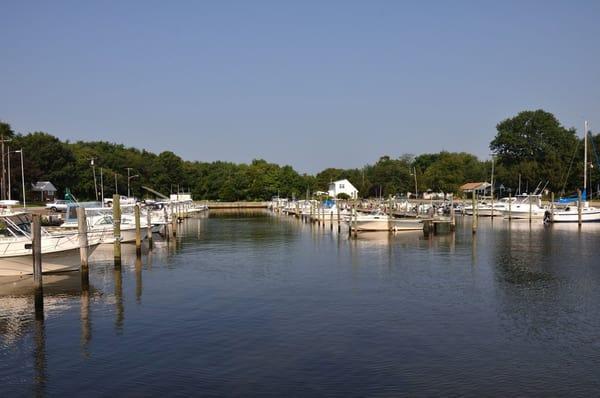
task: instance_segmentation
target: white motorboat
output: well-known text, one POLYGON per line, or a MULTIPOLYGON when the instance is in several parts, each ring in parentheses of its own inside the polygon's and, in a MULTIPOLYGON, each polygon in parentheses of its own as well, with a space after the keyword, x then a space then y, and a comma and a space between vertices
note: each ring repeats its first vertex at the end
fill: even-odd
MULTIPOLYGON (((579 222, 579 211, 577 205, 567 206, 563 208, 555 209, 554 212, 548 211, 546 212, 544 220, 547 222, 553 222, 557 223, 564 222, 579 222)), ((600 222, 600 209, 598 208, 591 207, 586 203, 582 204, 581 213, 581 222, 600 222)))
POLYGON ((391 217, 378 209, 368 214, 358 214, 351 217, 347 220, 352 230, 359 231, 392 231, 415 230, 423 230, 423 223, 421 219, 415 218, 397 218, 391 217))
MULTIPOLYGON (((24 213, 19 213, 10 215, 1 215, 0 218, 5 226, 5 236, 0 238, 0 276, 33 274, 32 243, 30 224, 31 220, 29 215, 24 213)), ((77 232, 49 233, 42 228, 41 246, 42 254, 42 272, 47 273, 68 271, 78 269, 80 265, 79 248, 79 236, 77 232)), ((88 236, 89 253, 93 251, 100 242, 98 236, 88 236)))
POLYGON ((344 220, 349 217, 350 211, 346 209, 338 209, 337 202, 332 205, 327 207, 317 208, 314 209, 315 213, 315 218, 320 221, 338 221, 338 214, 340 220, 344 220))
POLYGON ((523 194, 515 196, 516 200, 500 212, 504 218, 521 219, 543 219, 545 214, 546 210, 541 203, 541 195, 535 194, 523 194))
MULTIPOLYGON (((115 239, 114 234, 112 208, 86 208, 86 219, 88 227, 88 232, 90 236, 95 236, 103 243, 114 243, 115 239)), ((122 220, 120 226, 120 239, 122 243, 135 242, 136 236, 136 228, 133 215, 126 213, 122 215, 122 220)), ((64 231, 76 232, 78 228, 76 218, 72 217, 71 211, 68 211, 68 220, 59 227, 64 231)), ((140 218, 141 236, 142 240, 147 237, 147 221, 142 217, 140 218)), ((76 209, 74 207, 69 209, 76 209)))

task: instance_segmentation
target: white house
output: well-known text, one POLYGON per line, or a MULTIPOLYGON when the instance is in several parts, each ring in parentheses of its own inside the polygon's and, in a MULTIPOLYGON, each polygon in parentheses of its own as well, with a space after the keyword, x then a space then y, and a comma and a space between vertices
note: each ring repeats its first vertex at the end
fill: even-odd
POLYGON ((336 198, 338 194, 343 193, 347 194, 350 198, 354 199, 358 199, 358 190, 346 179, 335 181, 330 183, 328 192, 329 196, 336 198))

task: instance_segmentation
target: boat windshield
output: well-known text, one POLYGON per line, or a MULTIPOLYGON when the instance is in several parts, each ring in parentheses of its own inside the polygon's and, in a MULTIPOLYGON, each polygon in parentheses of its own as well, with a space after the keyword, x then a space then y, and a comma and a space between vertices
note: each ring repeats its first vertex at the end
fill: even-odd
POLYGON ((31 216, 28 214, 22 213, 24 214, 16 214, 8 216, 4 216, 0 218, 0 233, 6 236, 12 236, 16 237, 25 236, 31 236, 31 216))

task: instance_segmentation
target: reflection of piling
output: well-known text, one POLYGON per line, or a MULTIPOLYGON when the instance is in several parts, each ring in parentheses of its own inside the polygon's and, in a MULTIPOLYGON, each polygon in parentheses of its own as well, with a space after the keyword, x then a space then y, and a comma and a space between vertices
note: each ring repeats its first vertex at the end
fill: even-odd
POLYGON ((153 250, 153 235, 152 230, 151 213, 150 209, 147 209, 147 230, 148 246, 149 250, 153 250))
POLYGON ((450 230, 453 231, 455 230, 456 224, 455 211, 454 204, 453 195, 451 196, 450 207, 450 215, 451 221, 450 226, 450 230))
POLYGON ((43 318, 36 318, 34 326, 34 341, 35 345, 34 354, 35 369, 34 378, 34 387, 36 396, 45 396, 46 372, 46 356, 45 343, 46 341, 44 319, 43 318))
POLYGON ((135 265, 136 287, 136 300, 139 304, 141 302, 142 290, 142 262, 141 257, 137 257, 135 261, 135 265))
POLYGON ((81 296, 80 316, 81 320, 81 341, 82 349, 85 351, 91 339, 91 331, 90 308, 90 297, 89 286, 82 283, 81 296))
POLYGON ((140 207, 137 203, 134 208, 135 228, 135 234, 136 256, 140 258, 142 252, 141 247, 142 242, 141 235, 141 222, 140 207))
POLYGON ((338 234, 341 230, 341 223, 340 208, 338 204, 336 202, 337 216, 337 224, 338 234))
POLYGON ((555 200, 554 196, 554 192, 551 193, 551 198, 550 217, 550 221, 553 221, 554 211, 554 205, 555 207, 554 200, 555 200))
POLYGON ((114 247, 114 263, 115 267, 121 267, 121 230, 120 232, 121 219, 120 196, 116 194, 113 197, 113 225, 114 247))
POLYGON ((577 204, 578 216, 578 225, 581 226, 582 224, 582 194, 581 190, 578 190, 578 200, 577 204))
POLYGON ((115 325, 116 329, 120 331, 123 327, 124 313, 123 299, 122 292, 122 272, 120 268, 113 271, 114 279, 114 290, 116 310, 116 314, 115 325))

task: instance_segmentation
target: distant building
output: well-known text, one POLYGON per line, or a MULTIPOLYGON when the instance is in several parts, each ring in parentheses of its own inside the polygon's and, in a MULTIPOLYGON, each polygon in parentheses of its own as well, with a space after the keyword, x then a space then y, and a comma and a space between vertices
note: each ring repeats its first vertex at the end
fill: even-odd
POLYGON ((329 196, 336 198, 338 194, 344 193, 348 195, 352 199, 358 199, 358 190, 346 179, 335 181, 330 183, 328 192, 329 196))
POLYGON ((49 181, 39 181, 32 185, 32 192, 40 192, 40 197, 41 201, 45 201, 54 200, 57 190, 55 186, 49 181))
POLYGON ((485 196, 488 191, 491 191, 491 184, 487 182, 470 182, 472 183, 467 183, 461 186, 460 190, 466 194, 471 193, 471 195, 476 194, 480 196, 485 196))

